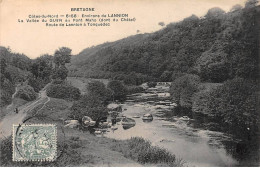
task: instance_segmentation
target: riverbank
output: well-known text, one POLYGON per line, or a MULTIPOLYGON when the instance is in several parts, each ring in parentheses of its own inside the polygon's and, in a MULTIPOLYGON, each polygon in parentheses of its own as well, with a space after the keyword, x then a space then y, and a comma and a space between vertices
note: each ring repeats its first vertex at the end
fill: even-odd
MULTIPOLYGON (((154 166, 172 166, 174 165, 179 166, 183 165, 178 163, 174 164, 160 163, 164 161, 157 162, 151 163, 153 162, 145 162, 139 161, 139 157, 134 157, 126 156, 128 152, 135 152, 138 154, 136 147, 129 147, 127 142, 108 138, 104 137, 98 137, 93 135, 88 132, 77 129, 65 128, 63 122, 68 118, 70 111, 69 109, 73 103, 66 100, 50 98, 50 101, 44 105, 39 105, 40 110, 36 108, 29 113, 24 120, 25 120, 25 123, 53 123, 57 125, 58 131, 58 154, 57 152, 58 157, 56 161, 50 163, 48 162, 33 163, 31 162, 12 162, 12 146, 11 137, 1 140, 1 166, 107 166, 154 166), (119 146, 123 148, 129 148, 126 150, 118 150, 119 146)), ((171 161, 175 163, 175 158, 171 161)), ((157 152, 161 150, 158 147, 157 152)), ((169 159, 174 157, 173 154, 169 159)))

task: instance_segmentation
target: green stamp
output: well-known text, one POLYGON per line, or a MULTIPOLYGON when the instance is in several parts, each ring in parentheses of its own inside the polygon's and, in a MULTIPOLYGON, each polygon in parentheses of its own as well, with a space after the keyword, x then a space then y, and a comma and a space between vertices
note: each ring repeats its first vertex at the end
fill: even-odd
POLYGON ((57 129, 55 125, 51 124, 32 124, 28 125, 24 124, 25 125, 13 125, 13 161, 53 161, 56 159, 57 147, 57 129))

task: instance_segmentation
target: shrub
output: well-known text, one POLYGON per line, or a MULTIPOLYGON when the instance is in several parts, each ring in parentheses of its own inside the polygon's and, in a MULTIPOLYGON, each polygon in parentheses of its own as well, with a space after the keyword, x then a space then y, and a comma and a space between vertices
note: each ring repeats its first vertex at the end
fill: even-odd
POLYGON ((154 87, 158 84, 155 82, 148 82, 147 84, 149 88, 154 87))
POLYGON ((106 88, 105 84, 99 81, 92 81, 88 83, 87 87, 87 91, 89 94, 97 97, 102 101, 106 103, 112 99, 112 94, 111 90, 106 88))
POLYGON ((144 91, 143 87, 139 86, 128 86, 127 89, 127 94, 129 94, 140 93, 144 91))
POLYGON ((111 81, 110 81, 107 86, 107 88, 111 89, 114 100, 118 100, 122 101, 126 99, 127 90, 125 86, 124 86, 122 82, 115 80, 111 81))
POLYGON ((10 82, 12 81, 10 81, 4 77, 1 77, 0 88, 1 89, 0 96, 0 105, 1 107, 11 103, 12 101, 12 95, 15 91, 14 85, 10 82))
POLYGON ((22 87, 21 87, 16 94, 15 97, 18 97, 23 99, 27 101, 31 101, 35 99, 36 99, 37 94, 31 86, 27 85, 22 87))
POLYGON ((64 80, 57 79, 53 79, 52 82, 52 84, 63 84, 64 82, 64 80))
POLYGON ((214 120, 216 122, 223 126, 230 133, 236 135, 241 138, 246 138, 253 134, 258 132, 258 103, 257 96, 258 82, 242 79, 244 78, 234 78, 236 79, 226 81, 223 85, 218 87, 214 90, 210 92, 209 97, 206 104, 209 114, 214 120))
POLYGON ((82 120, 80 119, 84 116, 88 116, 92 118, 93 120, 97 120, 102 117, 106 117, 108 113, 107 108, 104 102, 101 101, 99 97, 94 95, 87 94, 83 96, 82 96, 80 100, 75 102, 71 108, 71 117, 73 117, 75 119, 82 120))
POLYGON ((29 78, 28 81, 28 85, 32 86, 35 92, 39 92, 41 89, 45 87, 45 85, 49 83, 51 81, 47 78, 48 79, 44 79, 32 77, 33 78, 29 78))
POLYGON ((47 89, 47 96, 55 98, 65 99, 72 100, 78 100, 80 97, 80 90, 77 88, 67 84, 51 84, 47 89))
POLYGON ((173 98, 174 102, 175 102, 179 105, 186 108, 191 108, 192 106, 192 98, 194 93, 198 92, 199 84, 200 84, 200 80, 199 76, 190 74, 187 74, 174 80, 171 85, 170 92, 173 98))

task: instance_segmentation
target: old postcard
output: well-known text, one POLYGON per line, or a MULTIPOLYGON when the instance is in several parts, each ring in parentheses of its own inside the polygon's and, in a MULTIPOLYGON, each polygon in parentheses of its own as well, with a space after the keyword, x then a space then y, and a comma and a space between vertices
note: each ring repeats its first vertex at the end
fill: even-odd
POLYGON ((0 167, 157 167, 258 167, 260 163, 259 98, 260 8, 259 0, 50 0, 0 0, 0 142, 0 167))

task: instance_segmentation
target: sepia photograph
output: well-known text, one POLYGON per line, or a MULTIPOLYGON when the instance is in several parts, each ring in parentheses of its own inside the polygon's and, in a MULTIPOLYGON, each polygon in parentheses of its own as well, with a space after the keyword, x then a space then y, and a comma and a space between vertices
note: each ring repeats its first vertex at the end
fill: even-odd
POLYGON ((0 0, 0 167, 7 167, 260 167, 260 106, 259 65, 260 53, 260 0, 255 0, 0 0))

